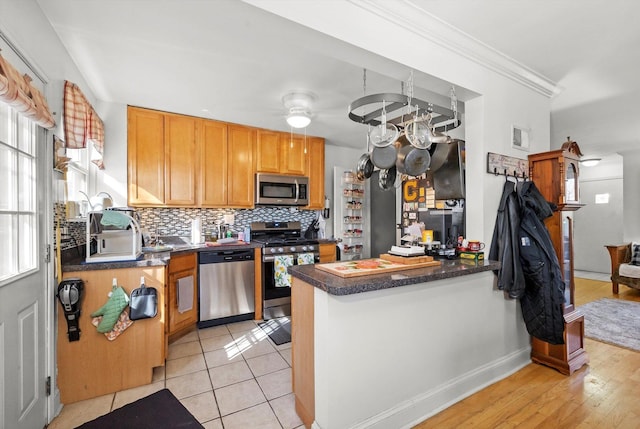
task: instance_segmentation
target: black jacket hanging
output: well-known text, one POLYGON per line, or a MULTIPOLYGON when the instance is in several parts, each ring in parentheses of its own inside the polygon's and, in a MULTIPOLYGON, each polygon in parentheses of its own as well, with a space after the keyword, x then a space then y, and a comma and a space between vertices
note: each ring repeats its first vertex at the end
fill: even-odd
POLYGON ((507 293, 510 298, 517 299, 521 298, 525 292, 525 281, 521 265, 519 250, 520 208, 515 182, 506 180, 497 214, 489 256, 489 260, 496 260, 501 262, 501 268, 494 272, 497 276, 497 287, 507 293))
POLYGON ((564 291, 565 286, 555 250, 548 231, 542 220, 553 215, 552 207, 543 197, 533 182, 527 181, 518 184, 518 195, 521 211, 521 218, 519 232, 519 251, 521 264, 526 283, 525 292, 520 300, 525 324, 530 335, 552 344, 563 344, 564 321, 563 317, 564 291))

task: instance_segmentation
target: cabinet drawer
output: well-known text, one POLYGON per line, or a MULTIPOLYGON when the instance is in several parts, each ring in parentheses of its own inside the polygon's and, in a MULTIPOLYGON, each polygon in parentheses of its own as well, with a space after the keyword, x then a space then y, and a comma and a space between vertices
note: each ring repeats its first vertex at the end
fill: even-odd
POLYGON ((192 269, 196 267, 196 261, 197 253, 194 252, 189 254, 176 256, 171 256, 169 264, 169 272, 172 273, 192 269))

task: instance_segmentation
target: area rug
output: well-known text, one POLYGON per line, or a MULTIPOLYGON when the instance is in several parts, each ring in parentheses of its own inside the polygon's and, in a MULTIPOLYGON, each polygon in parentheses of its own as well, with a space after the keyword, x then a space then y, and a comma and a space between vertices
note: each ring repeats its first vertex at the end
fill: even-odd
POLYGON ((289 317, 282 317, 280 318, 272 319, 258 324, 261 329, 267 334, 276 345, 279 345, 287 343, 291 341, 291 321, 289 317))
POLYGON ((187 429, 205 429, 168 389, 163 389, 155 393, 124 406, 80 426, 76 429, 150 429, 166 428, 187 429))
POLYGON ((640 303, 629 301, 604 298, 599 300, 587 303, 577 308, 584 314, 585 336, 592 339, 634 350, 640 351, 640 303))

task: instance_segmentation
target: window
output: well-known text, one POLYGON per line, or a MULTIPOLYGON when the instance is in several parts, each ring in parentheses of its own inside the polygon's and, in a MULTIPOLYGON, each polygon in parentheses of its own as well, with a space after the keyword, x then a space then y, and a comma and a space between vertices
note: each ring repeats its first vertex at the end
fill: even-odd
POLYGON ((88 194, 88 180, 89 162, 88 149, 66 149, 66 156, 71 158, 67 165, 66 179, 67 193, 67 201, 82 201, 86 199, 80 192, 88 194))
POLYGON ((36 200, 36 185, 37 181, 36 154, 38 135, 42 136, 34 122, 26 118, 4 103, 0 101, 0 181, 3 185, 0 195, 0 241, 2 248, 2 257, 0 257, 0 283, 37 268, 38 230, 36 200))

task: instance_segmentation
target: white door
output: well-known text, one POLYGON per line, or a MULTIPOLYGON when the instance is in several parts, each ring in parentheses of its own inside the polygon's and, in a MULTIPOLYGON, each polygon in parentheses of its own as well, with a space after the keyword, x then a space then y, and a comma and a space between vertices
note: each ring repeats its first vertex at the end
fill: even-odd
POLYGON ((0 101, 0 408, 0 429, 41 429, 46 425, 47 403, 45 385, 47 377, 46 371, 47 353, 45 324, 52 310, 47 303, 47 265, 44 261, 44 248, 48 211, 45 204, 45 179, 50 176, 50 166, 45 165, 45 154, 49 147, 45 142, 45 131, 24 118, 0 101))

